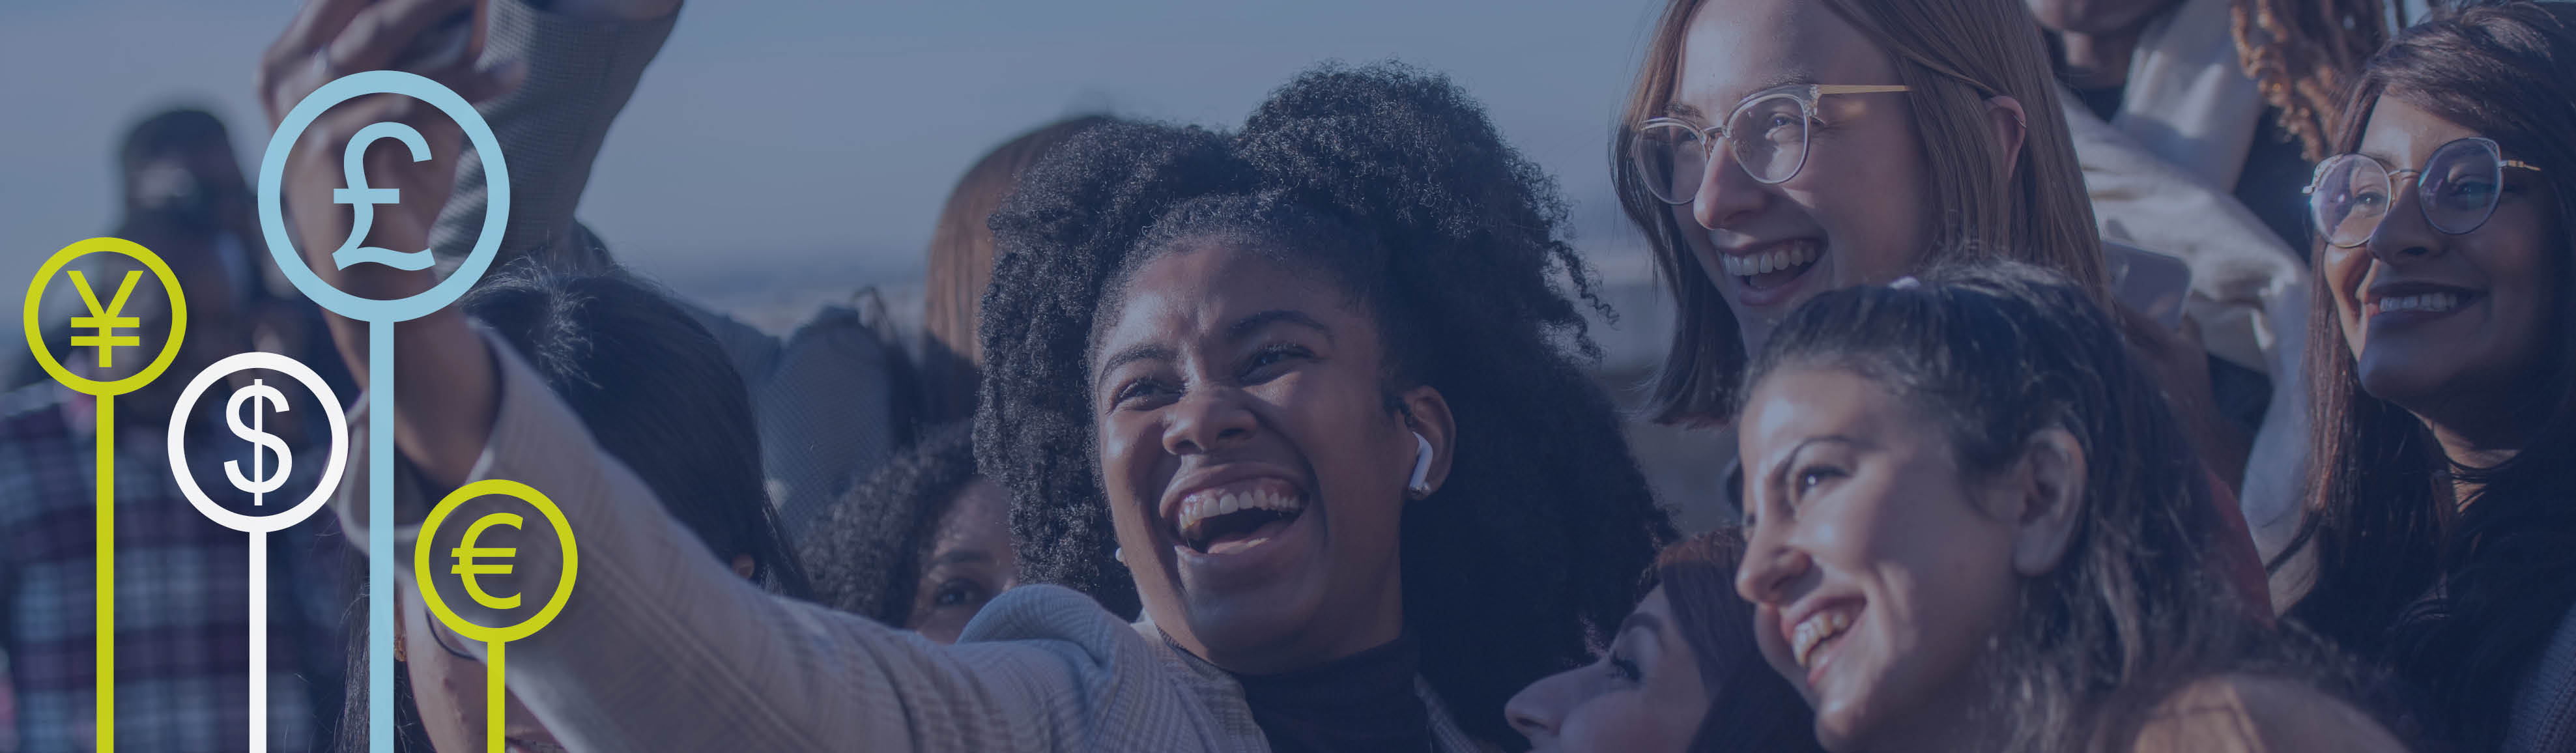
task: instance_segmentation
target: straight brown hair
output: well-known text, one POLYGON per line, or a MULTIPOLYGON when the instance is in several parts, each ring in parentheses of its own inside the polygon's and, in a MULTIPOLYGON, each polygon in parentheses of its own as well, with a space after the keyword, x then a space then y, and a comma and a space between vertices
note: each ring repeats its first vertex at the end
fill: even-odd
POLYGON ((994 267, 994 239, 986 222, 1015 186, 1019 175, 1059 144, 1084 131, 1113 119, 1103 115, 1087 115, 1061 120, 1021 134, 988 152, 959 179, 945 202, 926 251, 926 269, 920 423, 926 426, 972 419, 982 357, 976 331, 980 302, 994 267))
MULTIPOLYGON (((2556 202, 2550 208, 2562 230, 2552 272, 2558 283, 2536 388, 2512 410, 2534 418, 2535 431, 2516 457, 2489 468, 2451 463, 2424 423, 2403 408, 2364 392, 2331 294, 2313 294, 2306 356, 2313 450, 2306 475, 2314 480, 2300 534, 2273 560, 2275 569, 2311 546, 2316 558, 2315 582, 2288 614, 2358 655, 2386 661, 2430 707, 2433 736, 2467 751, 2498 747, 2519 681, 2576 597, 2576 477, 2567 470, 2576 463, 2576 293, 2576 241, 2563 232, 2576 218, 2576 5, 2516 2, 2435 17, 2405 31, 2366 63, 2330 144, 2339 154, 2358 150, 2371 114, 2383 99, 2401 100, 2498 142, 2506 156, 2537 165, 2556 202), (2454 479, 2480 487, 2467 501, 2453 498, 2454 479)), ((2311 263, 2322 287, 2326 278, 2321 244, 2311 263)))
MULTIPOLYGON (((2060 104, 2049 56, 2037 24, 2019 0, 1824 0, 1824 4, 1893 55, 1921 139, 1929 181, 1923 198, 1939 225, 1921 263, 1958 258, 2006 258, 2046 267, 2075 281, 2104 306, 2112 305, 2095 219, 2060 104), (2026 110, 2026 134, 2018 161, 2000 151, 1985 101, 1993 96, 2013 96, 2026 110)), ((1687 245, 1671 207, 1650 195, 1629 159, 1639 123, 1664 114, 1676 84, 1685 30, 1704 0, 1671 0, 1656 25, 1611 153, 1616 189, 1624 212, 1645 234, 1654 252, 1659 275, 1676 299, 1679 322, 1665 363, 1652 388, 1649 415, 1661 423, 1712 424, 1729 420, 1747 355, 1734 316, 1687 245)))

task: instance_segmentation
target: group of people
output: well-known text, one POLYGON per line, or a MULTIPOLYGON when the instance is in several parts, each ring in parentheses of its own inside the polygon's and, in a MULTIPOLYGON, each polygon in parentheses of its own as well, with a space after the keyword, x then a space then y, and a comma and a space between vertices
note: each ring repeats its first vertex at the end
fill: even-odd
MULTIPOLYGON (((1296 76, 1230 129, 1090 116, 1038 129, 992 153, 960 182, 939 225, 918 345, 859 310, 828 311, 787 339, 770 338, 637 278, 572 213, 600 137, 678 16, 677 0, 492 4, 487 50, 427 75, 481 103, 511 160, 513 208, 504 261, 458 305, 395 326, 394 416, 352 413, 350 458, 366 458, 367 423, 396 422, 396 519, 369 519, 367 464, 352 463, 335 509, 349 544, 392 525, 400 551, 457 545, 454 527, 419 536, 430 502, 471 481, 506 478, 543 491, 579 532, 579 586, 549 627, 508 647, 507 737, 519 750, 1328 751, 2576 751, 2576 369, 2576 138, 2576 4, 2516 0, 2431 9, 2375 0, 2168 0, 2120 5, 2031 0, 1670 0, 1651 31, 1608 157, 1624 214, 1641 231, 1679 315, 1647 415, 1734 439, 1727 526, 1679 532, 1632 457, 1614 397, 1586 371, 1597 282, 1564 232, 1565 201, 1457 85, 1405 64, 1325 65, 1296 76)), ((283 181, 296 244, 335 288, 386 299, 427 288, 440 274, 321 260, 350 230, 336 145, 372 122, 401 119, 442 147, 367 154, 370 184, 443 199, 378 207, 369 245, 456 250, 482 213, 482 174, 443 115, 360 99, 317 120, 283 181)), ((272 118, 336 75, 385 66, 461 0, 312 0, 270 51, 259 84, 272 118)), ((442 626, 406 577, 397 599, 396 725, 402 749, 463 751, 483 745, 485 647, 442 626)), ((568 556, 551 536, 524 537, 509 582, 540 592, 568 556)), ((340 746, 366 744, 364 651, 351 651, 340 746)), ((325 319, 353 380, 368 382, 365 323, 325 319)), ((516 612, 448 599, 465 620, 507 624, 516 612)), ((60 423, 57 406, 9 414, 13 432, 60 423)))

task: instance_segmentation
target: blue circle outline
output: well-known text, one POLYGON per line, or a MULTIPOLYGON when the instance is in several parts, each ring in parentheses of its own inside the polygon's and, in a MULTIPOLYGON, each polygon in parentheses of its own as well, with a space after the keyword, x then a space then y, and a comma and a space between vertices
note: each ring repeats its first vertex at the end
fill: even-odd
POLYGON ((260 223, 271 253, 292 285, 323 307, 352 320, 398 322, 425 316, 455 301, 480 278, 492 262, 506 225, 510 199, 507 169, 495 135, 476 110, 453 91, 428 78, 402 71, 374 70, 351 74, 327 83, 304 98, 281 121, 268 144, 261 166, 258 193, 260 223), (486 180, 488 202, 481 234, 463 262, 449 277, 428 290, 401 299, 385 300, 356 296, 322 281, 299 253, 284 223, 280 196, 283 167, 295 143, 319 116, 331 107, 352 98, 380 92, 408 96, 437 107, 461 127, 480 156, 486 180))

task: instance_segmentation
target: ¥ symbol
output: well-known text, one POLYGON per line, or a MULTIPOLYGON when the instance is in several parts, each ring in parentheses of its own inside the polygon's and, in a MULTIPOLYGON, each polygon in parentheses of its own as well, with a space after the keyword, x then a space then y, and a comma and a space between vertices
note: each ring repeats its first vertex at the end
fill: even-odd
POLYGON ((404 252, 360 244, 372 227, 374 205, 400 202, 399 188, 369 188, 363 162, 365 150, 376 140, 392 138, 408 147, 413 162, 427 161, 431 156, 427 142, 416 129, 398 122, 378 122, 365 127, 352 137, 344 153, 344 176, 349 187, 333 190, 333 202, 352 205, 354 216, 349 236, 331 256, 340 270, 361 263, 375 262, 408 271, 427 269, 434 261, 426 250, 404 252))
POLYGON ((97 366, 104 368, 113 368, 113 348, 119 346, 140 346, 139 335, 117 335, 114 331, 121 328, 140 328, 140 318, 120 316, 141 275, 139 271, 126 272, 109 305, 101 307, 94 290, 80 270, 68 272, 90 315, 72 318, 69 325, 74 328, 91 328, 97 330, 94 335, 75 335, 70 342, 73 347, 95 347, 99 348, 97 366))

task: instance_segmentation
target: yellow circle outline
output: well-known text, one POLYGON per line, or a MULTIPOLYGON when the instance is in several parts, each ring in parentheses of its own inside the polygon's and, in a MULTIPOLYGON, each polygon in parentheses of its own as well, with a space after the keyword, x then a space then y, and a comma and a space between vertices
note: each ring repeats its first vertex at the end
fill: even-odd
POLYGON ((154 253, 137 243, 115 237, 96 237, 75 242, 54 253, 39 269, 28 288, 23 309, 22 325, 27 342, 43 369, 61 383, 75 391, 96 396, 107 396, 132 392, 160 375, 174 360, 185 335, 186 309, 183 291, 170 268, 154 253), (136 259, 146 266, 163 285, 168 298, 171 321, 168 336, 161 351, 148 366, 136 374, 111 382, 101 382, 70 373, 46 347, 38 316, 46 286, 63 267, 76 258, 102 252, 118 253, 136 259))
POLYGON ((550 623, 564 607, 574 583, 578 564, 574 534, 560 510, 545 495, 522 483, 503 479, 488 479, 468 484, 451 493, 435 506, 423 523, 414 545, 414 574, 428 609, 450 628, 466 638, 496 644, 523 639, 550 623), (553 526, 562 543, 562 571, 555 591, 541 610, 527 621, 503 628, 487 628, 466 620, 448 607, 431 582, 431 556, 435 531, 449 513, 467 501, 490 495, 503 495, 521 500, 536 508, 553 526))

